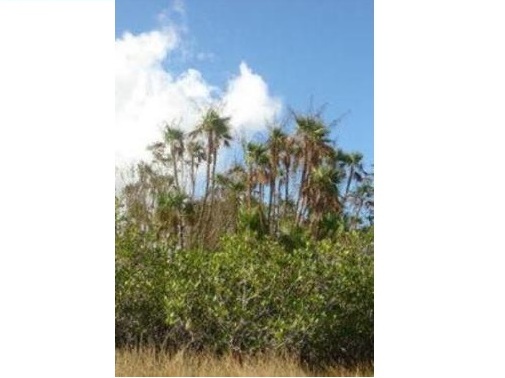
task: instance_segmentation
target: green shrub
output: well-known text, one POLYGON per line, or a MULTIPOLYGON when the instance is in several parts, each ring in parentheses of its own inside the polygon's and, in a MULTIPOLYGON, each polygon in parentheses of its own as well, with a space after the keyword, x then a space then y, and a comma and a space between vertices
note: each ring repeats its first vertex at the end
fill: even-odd
POLYGON ((137 344, 144 340, 154 343, 159 342, 166 330, 164 304, 166 275, 168 271, 167 266, 167 247, 154 243, 154 236, 152 232, 142 232, 133 225, 127 225, 120 231, 116 231, 115 284, 115 311, 116 345, 137 344))
POLYGON ((182 251, 174 255, 169 264, 166 286, 165 308, 167 324, 180 330, 177 334, 181 338, 171 340, 177 344, 183 344, 196 349, 206 349, 218 353, 230 350, 239 350, 250 353, 268 350, 298 353, 302 359, 311 364, 334 361, 351 362, 373 358, 373 255, 369 249, 370 237, 355 233, 347 233, 337 242, 325 241, 308 244, 289 253, 277 243, 266 239, 259 241, 249 233, 224 238, 219 249, 211 254, 201 250, 182 251))

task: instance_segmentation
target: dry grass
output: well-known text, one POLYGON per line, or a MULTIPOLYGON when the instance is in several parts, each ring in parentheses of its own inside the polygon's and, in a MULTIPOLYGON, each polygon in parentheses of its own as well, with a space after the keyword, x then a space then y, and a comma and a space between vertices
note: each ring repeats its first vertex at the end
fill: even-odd
POLYGON ((185 354, 180 352, 173 356, 165 354, 156 355, 152 349, 145 349, 140 351, 116 350, 115 362, 116 376, 238 376, 317 376, 349 376, 353 377, 368 376, 373 376, 373 367, 361 367, 351 370, 338 367, 332 367, 323 372, 310 372, 301 367, 296 360, 284 357, 265 356, 259 357, 244 358, 242 362, 230 355, 219 358, 207 355, 199 355, 185 354))

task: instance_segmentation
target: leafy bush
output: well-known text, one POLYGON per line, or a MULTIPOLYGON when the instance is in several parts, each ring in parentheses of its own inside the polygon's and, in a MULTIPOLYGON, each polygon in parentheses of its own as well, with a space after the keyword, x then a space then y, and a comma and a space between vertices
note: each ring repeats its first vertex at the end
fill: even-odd
POLYGON ((155 243, 153 232, 147 231, 141 231, 133 224, 121 224, 121 219, 116 219, 115 290, 115 312, 116 346, 128 344, 137 344, 143 340, 158 343, 166 331, 164 304, 166 275, 168 271, 167 258, 168 246, 155 243))
POLYGON ((206 349, 218 353, 230 350, 238 350, 250 353, 269 350, 298 353, 302 359, 311 364, 334 361, 351 362, 373 358, 373 255, 368 250, 370 240, 357 233, 349 233, 339 242, 324 241, 308 244, 289 253, 277 243, 269 240, 259 241, 249 233, 223 238, 220 249, 210 254, 202 250, 182 251, 174 255, 169 264, 165 305, 167 324, 182 331, 176 334, 185 336, 172 341, 196 349, 206 349))

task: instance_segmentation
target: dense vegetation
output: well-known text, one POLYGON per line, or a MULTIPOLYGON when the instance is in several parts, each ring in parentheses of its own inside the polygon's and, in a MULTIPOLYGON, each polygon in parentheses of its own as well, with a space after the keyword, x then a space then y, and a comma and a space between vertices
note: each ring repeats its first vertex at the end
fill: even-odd
POLYGON ((235 140, 230 133, 229 118, 224 117, 215 109, 208 109, 192 133, 185 133, 174 124, 165 126, 162 140, 149 146, 154 160, 137 164, 129 182, 116 191, 116 347, 146 344, 170 351, 187 350, 208 352, 218 355, 231 352, 251 355, 270 352, 295 356, 313 367, 331 363, 353 364, 373 360, 373 173, 365 171, 362 154, 343 152, 330 138, 331 124, 326 124, 320 114, 292 114, 290 125, 270 127, 264 141, 235 140), (242 158, 221 171, 218 162, 223 149, 231 145, 241 150, 242 158))

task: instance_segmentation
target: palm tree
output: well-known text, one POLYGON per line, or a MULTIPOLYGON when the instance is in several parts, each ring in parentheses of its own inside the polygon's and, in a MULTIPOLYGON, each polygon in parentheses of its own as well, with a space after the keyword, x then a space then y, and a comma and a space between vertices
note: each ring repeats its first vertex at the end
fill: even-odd
POLYGON ((216 175, 216 194, 218 195, 219 211, 220 217, 225 219, 221 223, 225 226, 222 228, 226 231, 236 232, 237 228, 237 222, 241 200, 242 197, 246 188, 246 173, 243 166, 236 164, 229 169, 224 173, 216 175))
POLYGON ((206 181, 204 198, 200 215, 200 219, 203 220, 209 195, 211 196, 209 208, 207 212, 209 222, 214 203, 214 193, 218 151, 221 145, 228 147, 232 139, 230 132, 230 118, 220 116, 216 110, 212 108, 205 113, 201 122, 194 131, 190 133, 191 138, 202 137, 206 140, 206 181))
POLYGON ((307 200, 307 206, 309 210, 309 215, 312 234, 318 239, 319 225, 325 214, 337 214, 341 212, 341 206, 339 198, 338 186, 340 182, 341 176, 336 168, 328 164, 324 164, 314 168, 311 173, 311 186, 307 188, 308 193, 307 200))
POLYGON ((298 211, 297 218, 297 223, 300 224, 307 204, 307 196, 311 182, 311 173, 313 169, 321 164, 327 158, 333 158, 336 153, 330 143, 328 127, 323 122, 318 115, 311 115, 305 116, 295 115, 295 119, 297 127, 296 132, 296 136, 301 149, 301 154, 300 159, 302 164, 302 168, 297 206, 298 211))
POLYGON ((272 127, 270 130, 267 142, 269 165, 270 169, 269 174, 269 183, 270 187, 269 194, 268 217, 267 217, 270 230, 275 232, 277 228, 272 229, 272 220, 273 216, 272 212, 272 208, 274 208, 274 214, 276 213, 275 209, 274 200, 278 202, 278 196, 277 181, 279 177, 279 168, 281 156, 281 152, 286 143, 287 136, 280 127, 272 127))
POLYGON ((188 157, 188 162, 190 166, 190 174, 191 188, 190 190, 191 200, 194 200, 195 195, 196 181, 196 173, 201 163, 205 158, 205 152, 203 144, 197 140, 191 140, 187 143, 186 150, 188 157))
POLYGON ((363 179, 353 192, 349 193, 349 198, 351 199, 354 206, 354 209, 352 217, 354 220, 351 225, 351 228, 356 228, 357 224, 357 220, 363 220, 362 209, 364 208, 366 212, 363 217, 367 219, 370 225, 373 224, 374 212, 374 195, 373 176, 373 172, 371 173, 366 173, 363 179))
POLYGON ((296 139, 289 135, 287 135, 282 144, 280 154, 280 158, 282 165, 283 170, 284 198, 284 215, 288 214, 287 213, 287 205, 289 201, 289 194, 290 178, 292 174, 292 171, 296 171, 298 163, 297 157, 301 156, 300 155, 300 149, 297 143, 296 139))
POLYGON ((172 166, 175 184, 177 190, 181 192, 181 183, 179 179, 179 171, 181 176, 181 180, 183 176, 183 163, 182 159, 184 155, 184 132, 177 127, 174 127, 167 124, 164 130, 164 141, 170 150, 170 159, 172 166))
POLYGON ((267 153, 267 146, 260 143, 250 142, 245 145, 245 158, 248 168, 248 207, 251 208, 251 197, 255 187, 258 186, 258 201, 260 206, 262 206, 264 194, 264 186, 268 181, 268 173, 269 161, 267 153))
POLYGON ((352 181, 354 180, 359 183, 363 180, 364 171, 362 162, 363 158, 363 154, 357 152, 348 154, 344 154, 341 158, 347 168, 348 172, 348 177, 345 191, 344 198, 347 198, 350 190, 352 181))

